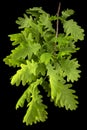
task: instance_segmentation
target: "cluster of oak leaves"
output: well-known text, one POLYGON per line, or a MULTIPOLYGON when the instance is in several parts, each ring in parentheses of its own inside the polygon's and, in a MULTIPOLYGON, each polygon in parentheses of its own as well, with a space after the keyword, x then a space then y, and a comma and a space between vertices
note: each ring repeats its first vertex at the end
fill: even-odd
POLYGON ((15 67, 18 68, 17 72, 11 78, 11 85, 21 86, 21 85, 25 86, 25 90, 23 94, 19 99, 16 105, 16 109, 20 107, 24 107, 25 101, 27 102, 27 110, 22 122, 26 122, 26 125, 31 125, 34 123, 41 122, 39 121, 44 122, 47 118, 47 110, 46 112, 47 106, 43 102, 42 96, 40 92, 39 87, 42 87, 46 92, 48 97, 54 102, 55 106, 61 107, 65 107, 66 110, 71 109, 69 110, 74 110, 77 108, 78 104, 78 96, 75 95, 75 90, 72 89, 72 83, 80 78, 80 74, 81 70, 79 70, 80 65, 79 64, 77 59, 72 57, 72 54, 76 52, 76 51, 80 49, 74 44, 80 40, 84 40, 84 29, 81 28, 77 23, 77 22, 72 19, 69 19, 72 14, 73 16, 74 12, 72 9, 68 9, 64 11, 62 11, 60 16, 59 17, 55 16, 49 16, 51 15, 47 13, 40 7, 34 7, 27 10, 25 15, 24 13, 24 17, 19 17, 17 21, 16 22, 19 26, 20 32, 18 33, 9 35, 11 41, 14 48, 15 49, 11 50, 11 54, 7 56, 3 60, 5 63, 11 67, 15 67), (56 32, 54 28, 52 22, 56 22, 57 18, 61 23, 63 28, 63 32, 59 33, 57 38, 56 36, 56 32))

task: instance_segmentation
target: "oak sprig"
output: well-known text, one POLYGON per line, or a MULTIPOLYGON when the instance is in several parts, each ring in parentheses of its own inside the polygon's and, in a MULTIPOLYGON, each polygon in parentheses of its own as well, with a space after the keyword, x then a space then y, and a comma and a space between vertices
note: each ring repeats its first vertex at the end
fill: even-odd
POLYGON ((47 98, 50 98, 52 102, 54 102, 55 106, 62 107, 63 107, 67 110, 76 110, 78 106, 78 97, 75 93, 77 92, 73 89, 73 83, 79 79, 81 71, 79 67, 81 66, 78 62, 77 58, 72 58, 72 54, 77 52, 80 48, 78 48, 76 44, 80 41, 84 40, 84 29, 81 28, 76 21, 69 16, 73 15, 75 12, 71 9, 67 9, 61 12, 60 16, 56 15, 52 16, 46 12, 40 7, 34 7, 26 10, 26 13, 22 16, 24 17, 18 17, 17 21, 15 22, 19 25, 18 30, 19 28, 19 33, 12 34, 8 35, 12 44, 13 48, 14 48, 9 55, 4 58, 3 60, 9 67, 13 67, 17 68, 17 72, 11 77, 11 85, 20 86, 21 83, 24 87, 26 84, 27 88, 19 99, 16 105, 16 109, 20 108, 18 107, 23 107, 25 103, 26 100, 27 104, 27 110, 23 120, 26 124, 27 125, 32 125, 33 123, 42 122, 46 121, 46 120, 48 116, 47 108, 47 104, 43 104, 43 95, 41 95, 39 88, 39 86, 42 87, 47 94, 47 98), (56 34, 56 30, 53 26, 54 22, 56 23, 56 21, 60 22, 61 23, 63 28, 63 32, 59 32, 57 36, 56 34))

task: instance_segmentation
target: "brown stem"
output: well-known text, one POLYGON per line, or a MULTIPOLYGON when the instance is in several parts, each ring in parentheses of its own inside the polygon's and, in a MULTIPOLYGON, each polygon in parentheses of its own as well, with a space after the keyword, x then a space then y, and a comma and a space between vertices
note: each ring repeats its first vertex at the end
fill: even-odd
MULTIPOLYGON (((57 18, 56 27, 56 37, 58 37, 58 33, 59 29, 58 26, 59 28, 59 20, 57 18)), ((61 7, 61 3, 59 2, 57 13, 57 15, 56 13, 57 17, 59 17, 60 7, 61 7)))
MULTIPOLYGON (((56 38, 58 37, 58 33, 59 29, 58 31, 59 27, 58 29, 59 25, 59 19, 57 19, 56 24, 56 38)), ((60 7, 61 7, 61 3, 59 1, 58 9, 56 15, 58 17, 59 17, 60 7)), ((57 50, 56 45, 57 43, 55 41, 54 46, 54 55, 55 55, 57 50)))

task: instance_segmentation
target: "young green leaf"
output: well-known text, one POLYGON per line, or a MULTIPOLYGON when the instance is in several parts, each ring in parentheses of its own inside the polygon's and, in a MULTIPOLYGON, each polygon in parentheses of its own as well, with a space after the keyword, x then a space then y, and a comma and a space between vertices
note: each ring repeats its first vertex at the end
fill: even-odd
POLYGON ((77 26, 77 22, 75 22, 72 18, 71 20, 65 21, 63 25, 64 31, 66 34, 67 35, 71 35, 75 41, 82 40, 84 40, 84 29, 82 29, 78 24, 77 26))
POLYGON ((58 102, 55 102, 57 106, 61 107, 65 107, 67 111, 68 109, 72 110, 76 110, 78 106, 78 102, 79 103, 77 99, 78 99, 78 96, 75 95, 75 90, 74 90, 70 88, 71 86, 71 84, 64 84, 66 85, 62 85, 60 89, 61 90, 61 94, 60 99, 58 102))
POLYGON ((73 82, 79 80, 77 79, 81 77, 80 76, 81 70, 77 69, 81 66, 77 63, 79 62, 75 59, 69 59, 69 56, 68 58, 63 60, 62 58, 62 61, 60 61, 61 66, 63 71, 64 71, 63 75, 64 77, 67 76, 67 80, 69 83, 69 81, 73 82), (72 68, 73 68, 73 69, 72 70, 72 68))
POLYGON ((41 122, 39 121, 44 122, 47 118, 47 113, 45 109, 47 109, 47 106, 42 103, 42 98, 41 100, 42 96, 38 94, 36 90, 33 92, 35 92, 36 100, 35 98, 31 100, 32 101, 28 104, 28 108, 23 120, 23 122, 26 122, 26 125, 32 125, 34 123, 41 122))
POLYGON ((36 64, 33 60, 32 62, 27 61, 27 64, 21 64, 21 70, 20 68, 14 76, 13 75, 11 79, 11 83, 12 85, 16 84, 16 86, 19 86, 22 81, 22 85, 25 85, 26 83, 30 83, 36 79, 36 75, 37 63, 36 64))
MULTIPOLYGON (((29 101, 27 107, 28 105, 28 108, 23 120, 23 122, 26 122, 26 125, 32 125, 32 123, 36 123, 41 121, 44 122, 47 118, 47 114, 48 114, 46 110, 44 109, 47 109, 47 106, 42 103, 42 95, 39 94, 40 92, 37 87, 38 85, 42 83, 43 79, 42 81, 42 78, 39 79, 35 81, 37 82, 32 83, 30 87, 28 87, 32 90, 30 91, 31 93, 31 101, 29 101)), ((26 92, 28 92, 27 90, 26 92)))
POLYGON ((52 61, 52 54, 50 53, 43 53, 40 58, 40 62, 43 63, 45 63, 47 65, 50 61, 51 59, 52 61))
POLYGON ((75 13, 75 11, 71 9, 67 9, 63 11, 62 12, 62 18, 65 20, 66 19, 75 13))

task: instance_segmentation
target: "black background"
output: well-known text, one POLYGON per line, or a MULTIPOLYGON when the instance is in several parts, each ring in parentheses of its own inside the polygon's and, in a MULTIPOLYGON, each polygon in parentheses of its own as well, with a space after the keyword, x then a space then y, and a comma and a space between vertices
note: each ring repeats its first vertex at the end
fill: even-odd
POLYGON ((18 17, 23 15, 24 14, 26 9, 34 7, 43 7, 44 10, 49 13, 53 15, 56 14, 57 9, 59 1, 57 0, 16 0, 8 1, 10 0, 4 1, 0 1, 0 125, 1 129, 7 128, 8 129, 28 129, 33 130, 31 129, 36 129, 40 130, 46 128, 63 129, 79 129, 80 127, 83 129, 87 129, 86 123, 87 119, 87 92, 86 90, 87 86, 86 79, 87 81, 87 67, 86 69, 87 63, 87 40, 86 36, 87 32, 87 19, 86 21, 87 13, 86 1, 74 0, 62 0, 61 3, 61 10, 68 8, 74 9, 75 13, 74 17, 75 19, 78 23, 85 31, 85 37, 84 41, 78 43, 78 46, 80 46, 80 50, 76 55, 81 65, 81 69, 82 71, 80 80, 76 83, 74 85, 75 89, 76 87, 77 94, 79 97, 79 105, 77 110, 75 111, 67 111, 63 108, 64 109, 60 109, 54 106, 54 104, 49 102, 49 99, 45 98, 46 102, 48 105, 48 117, 47 121, 43 123, 39 123, 35 125, 30 126, 26 126, 23 122, 22 124, 22 119, 25 113, 25 108, 21 109, 15 110, 15 105, 18 99, 21 95, 23 91, 23 88, 17 88, 10 85, 10 78, 14 72, 17 72, 13 68, 9 68, 8 66, 3 63, 3 58, 9 55, 10 51, 12 48, 11 44, 8 37, 9 34, 16 33, 19 31, 17 26, 15 22, 18 17))

